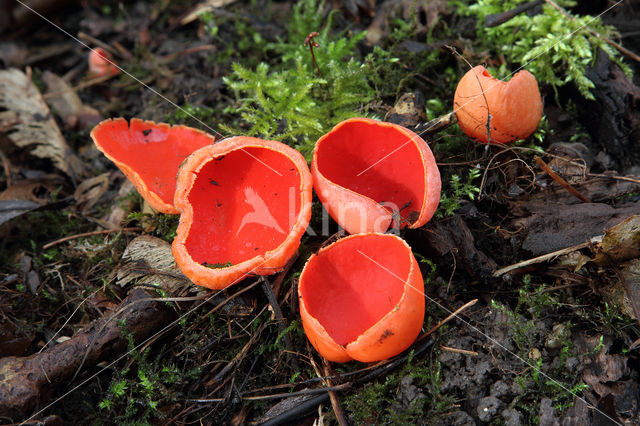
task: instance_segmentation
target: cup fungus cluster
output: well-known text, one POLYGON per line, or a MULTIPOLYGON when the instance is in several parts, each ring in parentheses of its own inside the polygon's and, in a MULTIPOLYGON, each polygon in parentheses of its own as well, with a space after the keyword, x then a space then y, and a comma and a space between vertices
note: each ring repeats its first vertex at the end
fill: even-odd
POLYGON ((535 77, 526 70, 519 71, 507 82, 495 79, 483 66, 476 66, 467 72, 459 82, 454 95, 454 110, 457 116, 459 126, 467 136, 483 143, 503 144, 526 138, 534 132, 538 125, 542 116, 543 106, 541 97, 535 77))
POLYGON ((227 288, 250 274, 267 275, 281 270, 297 249, 310 220, 313 186, 331 216, 351 235, 321 249, 308 260, 300 276, 299 293, 302 322, 309 339, 320 354, 332 361, 376 361, 396 355, 411 345, 421 329, 425 312, 423 280, 417 263, 408 244, 395 235, 382 234, 392 226, 416 228, 426 223, 434 213, 440 198, 440 177, 433 155, 424 140, 406 128, 365 118, 354 118, 340 123, 317 142, 310 170, 299 152, 279 142, 249 137, 233 137, 219 141, 206 133, 184 126, 172 126, 134 119, 129 122, 123 119, 106 120, 95 127, 91 135, 98 148, 121 169, 151 206, 164 213, 181 215, 172 249, 177 265, 196 284, 214 289, 227 288))

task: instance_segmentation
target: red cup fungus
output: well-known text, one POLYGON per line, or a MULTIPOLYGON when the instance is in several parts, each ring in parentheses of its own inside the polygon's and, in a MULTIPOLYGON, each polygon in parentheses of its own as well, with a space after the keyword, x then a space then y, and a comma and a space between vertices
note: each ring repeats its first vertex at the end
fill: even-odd
POLYGON ((157 124, 151 121, 144 121, 135 118, 129 123, 122 118, 104 120, 92 129, 91 136, 98 149, 108 158, 113 161, 134 185, 145 200, 155 209, 163 213, 177 214, 178 210, 173 205, 178 167, 196 149, 215 143, 215 138, 207 133, 182 125, 171 126, 163 123, 157 124))
POLYGON ((199 285, 213 289, 226 288, 251 274, 268 275, 281 270, 297 249, 311 217, 312 181, 306 162, 300 153, 282 143, 249 137, 232 137, 193 152, 179 169, 175 198, 175 205, 181 214, 176 236, 173 242, 172 251, 177 264, 186 276, 199 285))
POLYGON ((439 202, 441 186, 440 175, 433 154, 423 139, 413 132, 401 126, 365 118, 351 118, 340 123, 319 139, 314 150, 311 167, 316 193, 331 217, 349 233, 384 232, 393 224, 400 227, 418 228, 426 223, 433 215, 439 202))
POLYGON ((372 362, 395 356, 409 347, 417 337, 422 327, 425 311, 424 286, 421 272, 410 248, 404 240, 392 234, 367 233, 348 236, 320 250, 308 260, 301 274, 298 287, 301 317, 305 332, 311 343, 322 356, 331 361, 342 362, 353 360, 372 362))
POLYGON ((457 116, 459 126, 467 136, 483 143, 503 144, 528 137, 536 130, 542 116, 543 106, 537 82, 534 76, 526 70, 519 71, 507 82, 495 79, 483 66, 476 66, 465 74, 458 84, 454 97, 454 110, 457 116))
POLYGON ((89 72, 92 76, 99 77, 117 74, 118 70, 114 64, 112 56, 102 48, 95 48, 90 51, 89 58, 89 72))

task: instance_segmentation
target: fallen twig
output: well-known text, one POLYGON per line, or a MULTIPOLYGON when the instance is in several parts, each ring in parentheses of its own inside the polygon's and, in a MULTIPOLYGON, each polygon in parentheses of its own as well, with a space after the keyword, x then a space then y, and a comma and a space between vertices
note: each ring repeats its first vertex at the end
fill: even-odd
POLYGON ((551 178, 557 182, 569 192, 577 198, 586 203, 591 203, 591 200, 590 200, 579 192, 564 179, 555 173, 540 157, 536 156, 535 159, 538 164, 551 178))
POLYGON ((485 18, 485 27, 493 27, 499 25, 508 21, 516 16, 533 8, 545 2, 542 0, 535 0, 527 3, 521 4, 514 8, 510 10, 499 13, 487 15, 485 18))
POLYGON ((296 371, 300 370, 297 360, 292 353, 294 352, 292 343, 289 332, 287 330, 287 322, 283 315, 276 297, 269 281, 264 277, 260 277, 263 291, 266 295, 275 317, 277 321, 280 332, 283 336, 284 342, 289 352, 289 357, 293 367, 296 371))
POLYGON ((165 303, 149 300, 150 294, 143 289, 134 288, 126 299, 122 300, 121 307, 137 303, 136 309, 127 310, 114 321, 110 315, 94 321, 81 332, 72 338, 43 352, 27 357, 7 357, 0 359, 0 397, 0 416, 15 417, 27 415, 35 408, 37 404, 42 403, 50 387, 61 383, 74 373, 79 365, 86 360, 86 364, 94 365, 102 359, 126 349, 127 343, 120 325, 124 323, 136 342, 144 340, 173 320, 171 309, 165 303))
POLYGON ((473 299, 460 307, 453 312, 448 316, 433 327, 417 340, 421 340, 428 336, 448 322, 452 319, 456 317, 464 310, 476 304, 479 299, 473 299))
POLYGON ((436 133, 457 123, 457 117, 455 112, 450 112, 425 123, 417 125, 413 130, 417 133, 422 137, 436 133))
POLYGON ((141 231, 141 228, 134 227, 130 228, 123 228, 102 230, 87 232, 65 237, 46 244, 43 247, 45 250, 61 243, 69 241, 75 239, 81 238, 98 235, 108 234, 118 232, 136 232, 141 231))
MULTIPOLYGON (((336 392, 334 391, 328 391, 329 396, 334 413, 338 422, 340 426, 349 426, 345 416, 341 405, 336 392)), ((323 359, 323 367, 325 376, 335 375, 329 363, 326 359, 323 359)), ((330 379, 326 379, 326 382, 329 388, 333 385, 330 379)))
POLYGON ((493 277, 498 277, 504 274, 523 267, 547 261, 556 257, 574 252, 574 251, 585 248, 590 246, 594 240, 601 238, 602 237, 593 237, 590 241, 566 248, 549 253, 533 258, 513 264, 503 268, 501 268, 493 272, 493 277))
POLYGON ((466 355, 477 356, 479 355, 479 353, 474 351, 467 350, 456 348, 449 347, 444 345, 440 345, 440 348, 445 351, 450 352, 458 353, 466 355))

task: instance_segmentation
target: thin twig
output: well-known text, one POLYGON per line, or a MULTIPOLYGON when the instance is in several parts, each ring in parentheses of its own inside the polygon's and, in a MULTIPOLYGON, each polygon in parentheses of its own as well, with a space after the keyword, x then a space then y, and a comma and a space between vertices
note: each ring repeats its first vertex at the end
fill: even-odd
POLYGON ((78 38, 82 40, 84 40, 90 43, 98 46, 101 48, 106 50, 115 55, 117 55, 119 52, 114 48, 110 45, 88 34, 83 32, 79 32, 78 34, 78 38))
POLYGON ((45 250, 61 243, 80 238, 83 238, 91 236, 107 234, 118 232, 136 232, 141 231, 141 228, 135 227, 129 228, 122 228, 106 230, 101 230, 83 233, 65 237, 46 244, 43 247, 45 250))
POLYGON ((417 340, 421 340, 430 335, 434 332, 452 319, 456 317, 464 310, 476 304, 479 299, 473 299, 460 307, 453 312, 448 316, 433 327, 417 340))
POLYGON ((479 354, 478 352, 467 350, 456 348, 449 347, 444 345, 440 345, 440 348, 445 351, 463 354, 465 355, 478 356, 479 354))
POLYGON ((574 252, 574 251, 582 249, 588 247, 592 244, 592 241, 602 237, 594 237, 592 240, 573 246, 559 250, 543 255, 523 261, 519 262, 497 270, 492 273, 493 277, 498 277, 504 274, 523 267, 547 261, 556 257, 574 252))
POLYGON ((591 203, 591 201, 577 190, 564 179, 555 173, 540 157, 536 156, 535 159, 538 164, 551 178, 557 182, 569 192, 577 198, 586 203, 591 203))
POLYGON ((279 293, 283 282, 288 273, 291 269, 293 265, 298 258, 299 254, 297 251, 289 260, 286 264, 282 271, 278 274, 274 280, 272 287, 273 287, 273 292, 277 300, 278 296, 279 298, 279 293))
POLYGON ((592 177, 597 177, 610 178, 615 180, 619 180, 626 181, 638 184, 640 184, 640 179, 634 177, 622 176, 604 174, 588 173, 587 172, 587 176, 592 177))
POLYGON ((262 290, 265 294, 272 309, 275 317, 277 321, 279 330, 282 335, 285 344, 290 353, 289 355, 290 360, 295 371, 301 371, 295 356, 291 353, 294 352, 292 341, 289 333, 287 330, 287 322, 283 315, 276 297, 269 281, 263 276, 260 277, 262 290))
MULTIPOLYGON (((339 399, 335 391, 328 391, 332 407, 336 418, 340 426, 349 426, 347 421, 339 399)), ((325 376, 330 376, 335 375, 328 361, 323 358, 323 364, 325 376)), ((328 387, 332 387, 333 385, 332 381, 328 378, 326 381, 328 387)))

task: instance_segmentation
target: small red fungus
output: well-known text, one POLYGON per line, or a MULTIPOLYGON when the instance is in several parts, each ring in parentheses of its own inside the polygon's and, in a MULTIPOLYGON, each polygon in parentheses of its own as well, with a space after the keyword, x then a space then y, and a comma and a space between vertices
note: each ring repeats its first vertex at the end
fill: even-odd
POLYGON ((353 118, 340 123, 319 139, 315 147, 311 167, 315 188, 319 198, 333 219, 351 234, 363 232, 384 232, 395 222, 395 226, 417 228, 425 224, 433 215, 439 202, 441 186, 440 175, 433 154, 423 139, 413 132, 401 126, 365 118, 353 118))
POLYGON ((483 66, 476 66, 465 74, 458 84, 454 97, 454 107, 460 127, 466 135, 483 143, 493 143, 500 144, 526 138, 534 132, 538 125, 542 116, 543 106, 541 97, 536 79, 532 74, 525 70, 518 72, 507 82, 495 79, 483 66))
POLYGON ((102 48, 95 48, 91 50, 89 57, 89 73, 94 76, 99 77, 103 76, 116 74, 119 72, 116 66, 114 66, 114 62, 112 56, 102 48))
POLYGON ((167 124, 141 120, 135 118, 129 123, 122 118, 104 120, 93 128, 91 136, 98 149, 104 153, 106 157, 113 161, 132 182, 143 197, 153 208, 164 213, 177 214, 178 210, 173 205, 178 167, 189 155, 197 149, 214 143, 215 138, 207 133, 182 125, 171 126, 167 124))
POLYGON ((280 271, 297 249, 311 217, 312 181, 307 164, 300 153, 282 143, 249 137, 233 137, 195 151, 179 169, 174 205, 181 211, 180 221, 172 247, 177 266, 196 284, 214 289, 227 288, 250 274, 267 275, 280 271))
POLYGON ((300 276, 299 285, 300 312, 305 333, 318 352, 330 361, 345 362, 353 359, 364 362, 372 362, 395 356, 409 347, 419 334, 423 323, 425 311, 424 286, 419 267, 407 243, 399 237, 389 234, 368 233, 348 236, 320 250, 308 260, 300 276))

